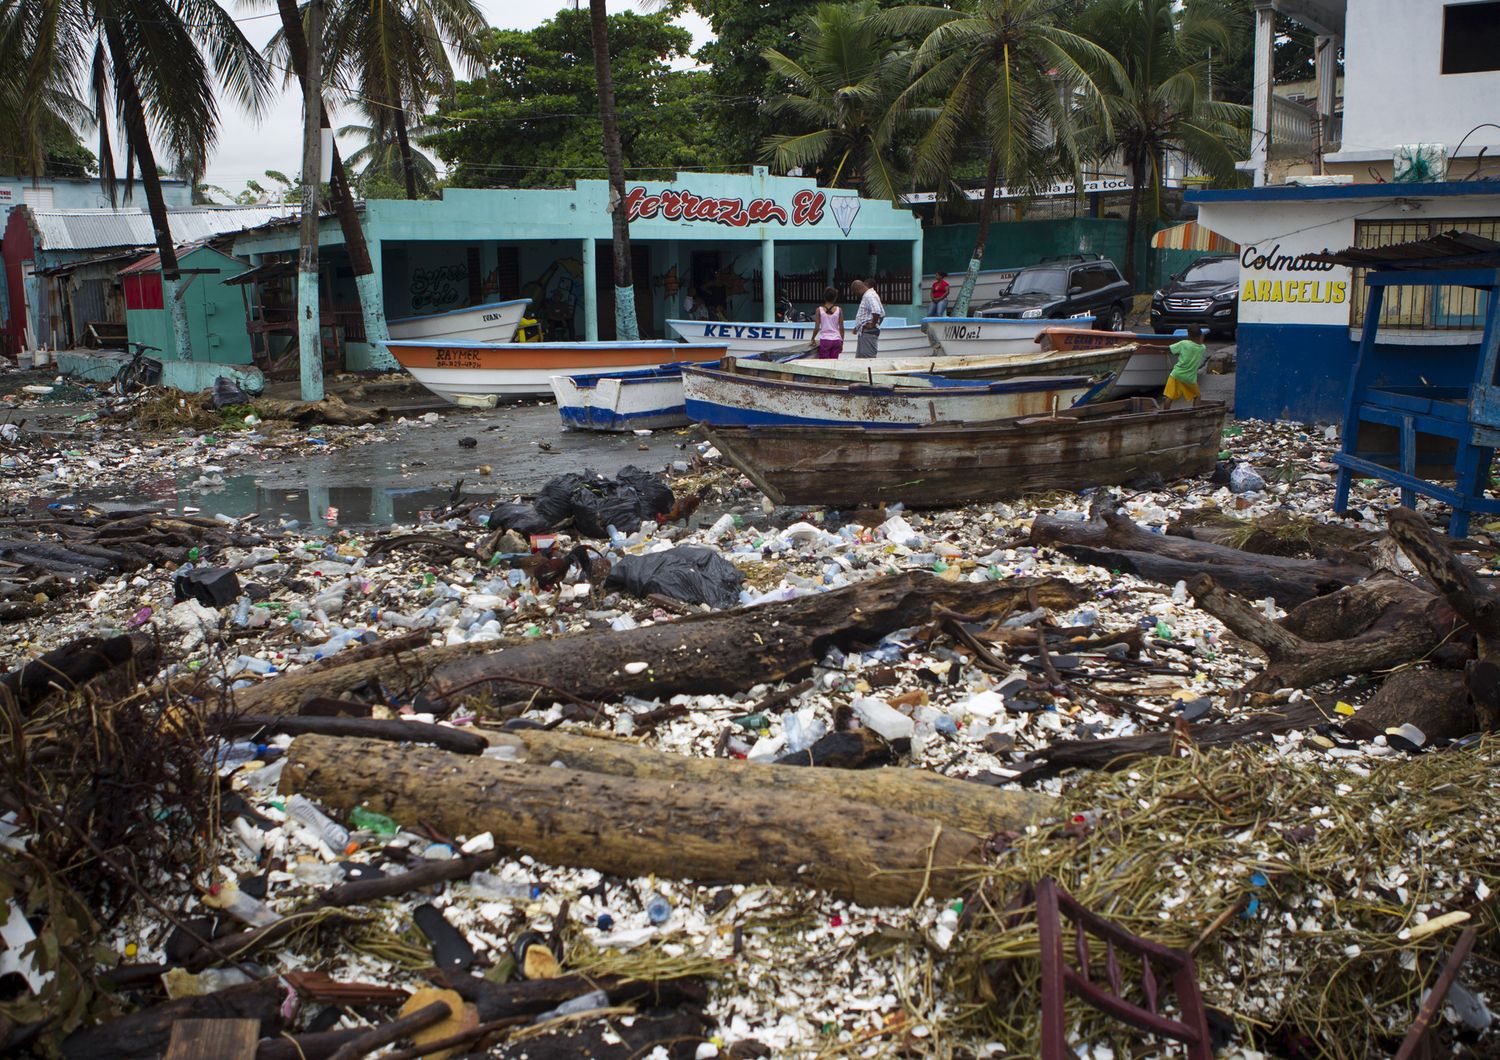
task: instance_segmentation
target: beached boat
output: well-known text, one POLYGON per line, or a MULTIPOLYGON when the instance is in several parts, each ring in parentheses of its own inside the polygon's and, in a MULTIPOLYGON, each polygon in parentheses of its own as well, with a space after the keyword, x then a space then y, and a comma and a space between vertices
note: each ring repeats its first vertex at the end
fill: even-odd
MULTIPOLYGON (((799 347, 812 348, 816 328, 815 323, 761 323, 682 320, 668 320, 667 325, 689 342, 718 343, 727 345, 732 355, 741 356, 778 353, 799 347)), ((878 349, 881 356, 925 355, 932 353, 932 344, 922 325, 907 325, 905 321, 887 320, 879 331, 878 349)), ((845 351, 852 355, 857 341, 850 323, 846 325, 845 351)))
POLYGON ((732 359, 717 368, 691 366, 683 369, 683 395, 688 418, 714 426, 777 425, 844 425, 910 429, 928 423, 986 421, 1066 409, 1090 399, 1109 383, 1084 377, 1051 377, 998 381, 962 381, 927 375, 840 378, 845 372, 809 368, 794 377, 752 370, 742 371, 732 359))
POLYGON ((1185 332, 1162 334, 1099 331, 1069 327, 1049 327, 1038 336, 1036 342, 1044 349, 1073 353, 1132 343, 1138 348, 1121 372, 1116 384, 1117 392, 1162 390, 1175 359, 1169 350, 1170 345, 1185 336, 1185 332))
POLYGON ((843 357, 829 360, 799 359, 787 363, 819 366, 830 366, 863 374, 939 374, 949 378, 999 380, 1032 376, 1085 375, 1118 375, 1135 352, 1134 347, 1126 346, 1070 353, 1031 350, 1028 356, 1008 355, 985 357, 947 357, 943 356, 861 359, 843 357))
MULTIPOLYGON (((1045 319, 1006 319, 982 317, 927 317, 921 323, 945 356, 960 356, 1035 355, 1035 339, 1047 328, 1058 326, 1058 321, 1045 319)), ((1093 317, 1070 318, 1070 325, 1080 327, 1092 325, 1093 317)))
POLYGON ((498 397, 551 396, 551 378, 556 375, 627 372, 655 368, 683 360, 708 361, 723 357, 724 345, 692 345, 658 340, 557 343, 492 343, 393 339, 383 344, 403 367, 431 392, 461 404, 493 404, 498 397))
MULTIPOLYGON (((684 406, 682 372, 685 362, 631 372, 553 376, 550 381, 562 423, 567 428, 618 432, 640 429, 657 429, 681 426, 691 422, 684 406)), ((718 362, 703 362, 710 366, 718 362)))
POLYGON ((1214 468, 1227 407, 1220 401, 1162 411, 1150 398, 1136 398, 992 424, 941 425, 899 429, 796 426, 703 427, 704 435, 775 503, 827 505, 844 509, 898 501, 912 507, 949 507, 1056 489, 1074 490, 1129 482, 1155 474, 1170 480, 1205 473, 1214 468))
POLYGON ((513 339, 531 299, 517 299, 468 307, 450 311, 388 320, 388 327, 392 339, 415 340, 443 339, 480 342, 510 343, 513 339))

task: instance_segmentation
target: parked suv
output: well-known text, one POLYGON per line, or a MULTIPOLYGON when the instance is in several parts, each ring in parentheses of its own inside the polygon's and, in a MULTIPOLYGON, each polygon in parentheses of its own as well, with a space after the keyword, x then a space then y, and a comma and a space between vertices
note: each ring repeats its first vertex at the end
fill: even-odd
POLYGON ((976 316, 1012 319, 1048 318, 1053 319, 1092 315, 1098 330, 1121 331, 1132 297, 1131 289, 1113 263, 1101 257, 1076 256, 1045 260, 1040 264, 1022 269, 1015 277, 1004 295, 976 309, 976 316))
POLYGON ((1208 331, 1232 335, 1237 327, 1239 260, 1233 255, 1201 257, 1172 278, 1167 285, 1154 293, 1150 313, 1153 331, 1168 332, 1181 327, 1196 325, 1208 331))

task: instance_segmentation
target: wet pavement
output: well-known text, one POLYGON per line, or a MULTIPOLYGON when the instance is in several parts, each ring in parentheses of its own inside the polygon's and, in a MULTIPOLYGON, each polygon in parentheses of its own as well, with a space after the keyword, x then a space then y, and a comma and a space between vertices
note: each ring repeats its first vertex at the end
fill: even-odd
POLYGON ((653 432, 648 436, 562 430, 554 404, 512 405, 484 411, 451 410, 431 425, 420 421, 378 427, 387 441, 295 460, 275 460, 203 474, 198 467, 131 483, 75 491, 49 500, 65 504, 89 504, 105 509, 156 507, 240 518, 253 514, 310 525, 329 525, 328 510, 335 507, 339 526, 366 526, 417 521, 422 510, 445 506, 458 482, 465 497, 482 498, 532 494, 555 475, 590 468, 610 476, 629 463, 653 471, 686 457, 695 439, 688 429, 653 432), (476 439, 473 449, 459 446, 462 438, 476 439))

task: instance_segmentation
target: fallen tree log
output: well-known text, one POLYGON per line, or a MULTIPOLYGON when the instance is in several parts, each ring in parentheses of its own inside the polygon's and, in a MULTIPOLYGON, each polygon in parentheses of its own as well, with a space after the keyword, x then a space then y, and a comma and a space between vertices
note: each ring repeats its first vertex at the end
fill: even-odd
POLYGON ((926 573, 904 573, 786 602, 687 617, 667 623, 622 631, 598 630, 548 641, 530 640, 489 653, 446 661, 436 666, 426 692, 431 701, 446 702, 460 695, 487 695, 502 703, 531 697, 540 682, 595 701, 633 695, 651 698, 684 693, 731 693, 759 684, 799 678, 835 646, 845 649, 873 642, 888 632, 927 621, 940 608, 981 616, 1000 614, 1018 606, 1070 608, 1085 600, 1086 590, 1061 579, 1017 579, 985 584, 953 584, 926 573))
POLYGON ((340 716, 308 716, 238 715, 225 720, 224 727, 228 733, 278 732, 293 735, 313 734, 381 739, 396 742, 427 743, 455 753, 476 755, 482 753, 488 745, 484 738, 473 731, 422 722, 340 716))
POLYGON ((85 637, 52 650, 12 671, 0 676, 0 696, 13 702, 23 714, 54 693, 73 691, 105 674, 131 669, 131 679, 143 679, 155 672, 157 661, 155 646, 149 637, 138 633, 107 638, 85 637))
POLYGON ((955 828, 853 799, 828 797, 813 801, 800 791, 620 777, 563 768, 453 755, 423 747, 403 748, 377 742, 304 735, 293 742, 282 778, 282 790, 302 792, 341 812, 361 804, 403 822, 423 821, 448 835, 492 833, 498 846, 556 865, 591 868, 626 877, 656 874, 681 878, 814 886, 865 905, 910 904, 920 893, 954 894, 979 856, 979 840, 955 828))
POLYGON ((181 1019, 254 1019, 260 1021, 260 1035, 264 1037, 278 1034, 282 1027, 281 1007, 286 992, 274 975, 264 979, 207 994, 168 1001, 138 1012, 73 1032, 61 1042, 61 1054, 68 1060, 119 1060, 136 1057, 159 1057, 166 1052, 173 1025, 181 1019))
POLYGON ((1033 793, 1000 790, 914 768, 896 766, 850 771, 783 766, 720 758, 699 758, 664 753, 613 738, 540 730, 520 730, 497 738, 525 748, 527 763, 544 766, 559 762, 570 769, 625 778, 715 785, 729 791, 763 787, 788 796, 800 796, 805 806, 818 806, 825 799, 849 799, 896 812, 909 814, 983 837, 1005 830, 1020 830, 1045 818, 1055 811, 1055 799, 1033 793))
POLYGON ((1354 738, 1368 740, 1404 723, 1415 724, 1429 740, 1454 739, 1474 732, 1478 726, 1475 709, 1470 700, 1463 672, 1426 669, 1401 670, 1387 678, 1373 696, 1343 727, 1354 738))
POLYGON ((478 976, 434 968, 426 974, 435 984, 456 991, 465 1001, 475 1005, 482 1023, 517 1016, 534 1016, 551 1010, 564 1002, 596 990, 605 991, 612 1005, 640 1004, 649 1006, 706 1005, 708 998, 707 984, 699 977, 682 977, 653 980, 628 979, 617 976, 562 975, 556 978, 497 983, 478 976))
POLYGON ((1029 541, 1033 546, 1057 545, 1068 555, 1090 565, 1129 573, 1167 585, 1189 579, 1205 570, 1212 570, 1218 583, 1238 595, 1253 599, 1272 597, 1288 608, 1364 580, 1371 573, 1367 567, 1341 560, 1310 560, 1246 552, 1222 545, 1150 532, 1120 513, 1106 512, 1084 523, 1040 515, 1034 520, 1029 541))

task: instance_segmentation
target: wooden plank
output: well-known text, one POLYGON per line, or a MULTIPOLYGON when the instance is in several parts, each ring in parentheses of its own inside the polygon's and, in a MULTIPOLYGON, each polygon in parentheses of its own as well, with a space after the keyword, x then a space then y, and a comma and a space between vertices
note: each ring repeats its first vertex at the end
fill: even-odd
POLYGON ((165 1060, 251 1060, 255 1057, 260 1031, 260 1022, 252 1019, 192 1019, 179 1021, 173 1025, 165 1060))

